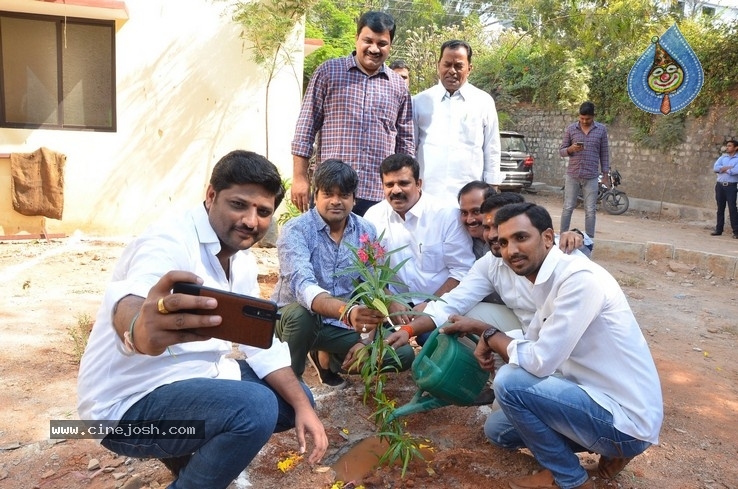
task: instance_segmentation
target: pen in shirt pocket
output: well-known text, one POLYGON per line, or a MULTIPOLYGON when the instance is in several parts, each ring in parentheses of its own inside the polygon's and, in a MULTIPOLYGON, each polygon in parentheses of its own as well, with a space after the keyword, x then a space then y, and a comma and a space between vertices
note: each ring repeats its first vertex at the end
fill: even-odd
POLYGON ((423 254, 422 253, 422 243, 419 243, 418 248, 419 246, 419 253, 423 254))

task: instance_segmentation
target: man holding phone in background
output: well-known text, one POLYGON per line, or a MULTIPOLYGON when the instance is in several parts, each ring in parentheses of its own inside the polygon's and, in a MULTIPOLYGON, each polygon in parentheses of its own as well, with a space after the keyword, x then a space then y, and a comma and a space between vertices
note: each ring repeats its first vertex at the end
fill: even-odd
POLYGON ((194 309, 211 310, 217 307, 217 300, 204 296, 170 293, 175 282, 189 282, 247 295, 259 295, 256 261, 247 250, 265 235, 276 207, 280 204, 285 192, 277 167, 260 155, 245 151, 233 151, 222 158, 214 167, 203 205, 151 227, 126 248, 114 271, 81 362, 78 383, 78 410, 80 418, 124 428, 159 423, 204 422, 203 434, 193 438, 140 435, 102 438, 101 444, 115 453, 136 458, 160 458, 176 477, 170 488, 226 488, 248 465, 273 434, 295 427, 300 453, 306 452, 306 432, 315 444, 308 461, 317 464, 329 445, 325 431, 313 408, 311 391, 293 375, 288 345, 274 339, 269 350, 241 345, 246 361, 230 358, 231 342, 199 335, 190 330, 218 326, 222 316, 190 313, 194 309))
POLYGON ((596 209, 598 190, 598 178, 601 172, 603 183, 609 186, 609 178, 608 173, 610 169, 609 158, 608 136, 606 126, 594 121, 595 107, 592 102, 588 101, 580 104, 578 121, 568 126, 565 131, 560 149, 560 155, 569 159, 565 177, 564 200, 560 224, 560 233, 569 230, 572 213, 577 203, 578 196, 581 190, 584 199, 585 221, 585 232, 592 239, 595 235, 596 209))

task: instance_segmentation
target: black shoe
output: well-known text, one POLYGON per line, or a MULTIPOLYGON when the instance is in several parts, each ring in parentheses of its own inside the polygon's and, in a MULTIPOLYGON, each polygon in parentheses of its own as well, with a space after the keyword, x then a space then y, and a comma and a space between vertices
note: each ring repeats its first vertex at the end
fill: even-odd
POLYGON ((339 375, 328 369, 321 367, 320 365, 317 351, 309 351, 308 357, 311 363, 317 372, 319 379, 323 384, 336 388, 343 387, 345 384, 345 380, 339 375))
POLYGON ((491 387, 492 386, 486 386, 483 390, 472 403, 472 405, 477 406, 492 404, 495 399, 495 394, 491 387))
POLYGON ((712 236, 719 236, 723 233, 721 232, 714 231, 709 234, 712 236))
POLYGON ((192 455, 188 454, 183 456, 169 458, 165 458, 159 459, 170 471, 177 479, 179 474, 184 467, 188 464, 190 460, 192 455))

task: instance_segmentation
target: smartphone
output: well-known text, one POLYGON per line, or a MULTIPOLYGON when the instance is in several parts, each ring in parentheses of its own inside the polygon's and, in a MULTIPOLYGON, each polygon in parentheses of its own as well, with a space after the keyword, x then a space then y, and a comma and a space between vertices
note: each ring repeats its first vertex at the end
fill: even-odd
POLYGON ((278 305, 272 301, 208 287, 192 283, 176 282, 173 287, 173 292, 191 295, 211 297, 216 299, 219 305, 214 309, 200 309, 183 311, 195 314, 218 315, 222 317, 222 323, 217 326, 191 329, 191 331, 199 335, 227 340, 240 344, 248 345, 266 349, 272 346, 276 322, 279 318, 278 305))
POLYGON ((584 147, 584 142, 576 142, 575 145, 580 147, 584 147))

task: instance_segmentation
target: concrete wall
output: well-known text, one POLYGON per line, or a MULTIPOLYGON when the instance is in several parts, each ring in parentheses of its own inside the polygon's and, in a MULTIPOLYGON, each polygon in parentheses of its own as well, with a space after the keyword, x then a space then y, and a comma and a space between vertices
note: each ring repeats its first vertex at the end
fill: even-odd
MULTIPOLYGON (((116 33, 117 131, 113 133, 41 129, 33 130, 0 128, 0 153, 31 152, 43 146, 66 155, 64 215, 62 221, 46 220, 48 234, 70 234, 77 230, 90 234, 137 234, 161 215, 182 207, 190 207, 202 201, 212 167, 221 156, 234 149, 246 149, 265 154, 265 72, 251 61, 248 46, 240 37, 241 27, 234 24, 224 10, 229 3, 206 0, 125 0, 129 16, 116 33)), ((294 42, 296 67, 283 69, 272 83, 269 107, 269 157, 285 175, 292 175, 290 144, 301 101, 301 81, 302 65, 302 34, 300 30, 294 42)), ((43 219, 22 217, 10 208, 9 160, 0 158, 0 235, 39 234, 43 219)))
MULTIPOLYGON (((716 107, 708 116, 699 119, 687 118, 685 142, 667 152, 640 147, 633 141, 631 130, 626 123, 619 121, 608 125, 611 159, 611 167, 620 171, 623 183, 619 188, 633 198, 671 203, 714 210, 714 188, 715 176, 711 167, 720 155, 725 140, 738 134, 738 128, 729 124, 716 107)), ((511 112, 515 130, 524 134, 535 159, 534 171, 536 181, 555 186, 563 185, 567 159, 558 155, 565 127, 577 119, 576 112, 550 111, 522 108, 511 112)))

